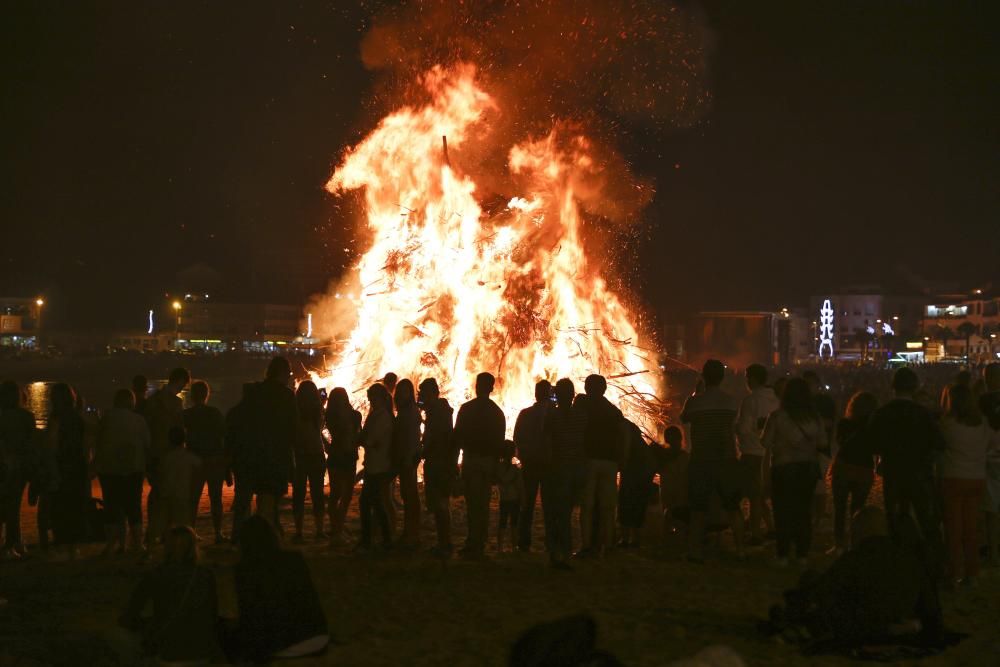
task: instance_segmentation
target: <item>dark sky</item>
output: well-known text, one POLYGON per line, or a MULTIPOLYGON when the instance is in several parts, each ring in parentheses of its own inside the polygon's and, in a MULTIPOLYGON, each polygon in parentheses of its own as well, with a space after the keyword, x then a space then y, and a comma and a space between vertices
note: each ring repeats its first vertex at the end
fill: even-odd
MULTIPOLYGON (((223 297, 300 302, 342 271, 351 222, 323 188, 341 151, 376 120, 362 102, 373 83, 358 57, 359 42, 370 21, 371 9, 339 3, 38 3, 8 3, 0 29, 2 64, 0 187, 0 295, 45 293, 51 318, 65 325, 138 325, 167 291, 205 286, 223 297)), ((716 2, 700 3, 712 37, 709 77, 713 103, 697 126, 684 129, 623 128, 619 146, 637 173, 655 180, 657 193, 632 248, 641 280, 632 286, 668 321, 697 308, 792 306, 839 283, 884 280, 899 262, 929 278, 976 282, 1000 278, 1000 108, 1000 41, 995 39, 996 3, 886 2, 716 2)))

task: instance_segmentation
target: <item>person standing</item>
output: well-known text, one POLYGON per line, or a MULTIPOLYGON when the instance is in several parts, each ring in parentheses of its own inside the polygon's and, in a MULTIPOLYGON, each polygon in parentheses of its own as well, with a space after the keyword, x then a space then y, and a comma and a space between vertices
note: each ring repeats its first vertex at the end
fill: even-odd
POLYGON ((278 519, 278 500, 286 494, 292 475, 294 458, 293 449, 298 436, 298 421, 295 395, 290 386, 292 376, 289 362, 283 357, 275 357, 270 362, 264 380, 258 384, 250 394, 248 417, 250 421, 248 445, 244 463, 248 468, 257 498, 257 512, 270 522, 280 534, 280 525, 278 519))
POLYGON ((163 539, 172 528, 192 525, 195 519, 193 498, 195 494, 195 483, 202 474, 202 460, 187 449, 184 429, 177 427, 171 429, 168 435, 169 449, 162 455, 158 469, 157 483, 161 492, 160 501, 157 507, 157 517, 156 526, 162 528, 164 534, 153 537, 163 539))
POLYGON ((189 451, 201 460, 200 473, 194 482, 192 517, 196 518, 203 490, 207 486, 216 545, 225 542, 222 530, 223 512, 222 490, 228 476, 229 462, 226 455, 225 446, 226 425, 224 416, 218 408, 208 405, 210 386, 205 381, 197 381, 191 385, 190 396, 194 405, 184 411, 183 417, 189 451))
POLYGON ((364 472, 362 492, 359 500, 361 516, 361 540, 358 547, 361 551, 371 549, 372 537, 372 514, 378 522, 385 547, 390 549, 392 540, 388 513, 383 499, 385 491, 391 479, 391 455, 393 424, 391 397, 383 384, 373 384, 367 391, 369 410, 361 435, 361 440, 364 451, 364 472))
POLYGON ((511 548, 517 543, 518 537, 517 525, 519 520, 522 500, 524 496, 524 481, 521 468, 514 461, 516 449, 513 441, 506 441, 497 470, 497 482, 499 502, 496 541, 498 553, 504 553, 504 532, 509 528, 511 548))
POLYGON ((4 527, 5 533, 2 552, 4 558, 20 559, 25 553, 22 537, 20 512, 25 488, 34 475, 37 467, 36 440, 37 435, 34 415, 21 405, 22 398, 19 386, 11 381, 5 381, 0 386, 0 526, 4 527))
POLYGON ((400 492, 404 506, 403 527, 401 545, 409 550, 419 548, 421 510, 417 477, 417 469, 421 459, 420 411, 416 404, 415 390, 412 381, 403 378, 396 386, 394 395, 396 410, 393 428, 393 442, 392 446, 393 468, 398 475, 400 492))
POLYGON ((457 415, 454 433, 457 447, 463 454, 462 474, 468 520, 468 536, 461 553, 468 558, 482 558, 487 539, 490 495, 497 462, 502 452, 505 439, 506 419, 501 409, 489 397, 495 387, 495 377, 484 371, 477 376, 475 386, 476 397, 462 405, 457 415))
POLYGON ((85 540, 87 522, 86 518, 91 496, 89 468, 90 454, 85 443, 85 425, 76 408, 76 397, 69 384, 59 383, 52 387, 50 398, 51 409, 48 421, 47 436, 52 440, 58 474, 58 483, 52 495, 51 521, 56 544, 66 547, 71 559, 77 556, 77 545, 85 540))
POLYGON ((331 393, 328 401, 325 420, 330 436, 327 461, 330 483, 330 496, 328 505, 331 525, 330 540, 332 546, 342 544, 344 523, 353 495, 357 472, 358 452, 362 422, 362 414, 353 408, 346 390, 342 387, 335 387, 331 393))
POLYGON ((768 417, 781 405, 773 390, 767 386, 767 369, 759 364, 751 364, 745 371, 747 389, 751 392, 742 401, 737 419, 736 428, 743 497, 747 498, 749 503, 750 544, 755 547, 763 544, 763 527, 770 533, 773 529, 773 521, 770 510, 762 493, 766 452, 761 443, 761 436, 768 417))
POLYGON ((704 562, 703 542, 707 514, 713 494, 720 498, 723 510, 729 514, 737 557, 743 559, 743 535, 744 521, 740 508, 739 469, 736 456, 735 425, 739 405, 736 399, 720 388, 725 375, 725 365, 719 360, 707 360, 703 366, 702 377, 705 386, 704 390, 688 398, 681 413, 681 421, 690 425, 690 457, 688 466, 689 504, 691 512, 689 535, 690 549, 688 559, 694 562, 704 562))
POLYGON ((813 403, 808 384, 802 378, 793 378, 788 382, 783 395, 780 409, 773 413, 767 421, 761 442, 772 454, 772 494, 777 542, 777 565, 787 566, 793 542, 799 563, 805 565, 812 543, 812 515, 814 491, 819 472, 819 452, 828 448, 826 428, 813 403))
POLYGON ((980 412, 972 391, 967 385, 953 385, 947 389, 941 428, 945 443, 945 450, 940 458, 939 465, 944 524, 947 547, 949 575, 953 585, 962 582, 973 584, 980 573, 978 521, 986 488, 987 452, 994 434, 980 412))
MULTIPOLYGON (((829 388, 815 371, 807 370, 802 376, 808 384, 814 407, 825 427, 827 436, 827 442, 832 444, 834 437, 834 429, 837 418, 837 406, 832 396, 827 393, 829 388)), ((827 478, 831 463, 831 451, 821 451, 818 456, 820 477, 817 481, 813 498, 813 520, 816 524, 826 516, 827 478)))
POLYGON ((545 418, 553 404, 552 385, 544 378, 535 385, 535 404, 520 411, 515 423, 513 439, 516 449, 516 455, 521 464, 525 493, 518 522, 519 530, 517 545, 518 550, 524 552, 530 551, 536 501, 548 461, 549 456, 544 439, 545 418))
POLYGON ((573 508, 583 486, 588 470, 588 463, 585 438, 588 427, 588 414, 582 405, 574 404, 575 388, 570 378, 563 378, 556 383, 554 392, 558 403, 547 415, 544 425, 544 438, 550 453, 541 486, 542 505, 545 527, 545 540, 551 567, 558 570, 571 570, 568 560, 572 551, 572 539, 571 520, 573 508))
POLYGON ((226 453, 234 480, 234 495, 231 505, 232 516, 231 539, 232 544, 237 544, 242 525, 250 515, 255 486, 252 477, 252 469, 248 460, 250 454, 253 450, 251 412, 252 408, 250 401, 257 383, 243 383, 241 401, 228 411, 225 418, 226 429, 225 442, 226 453))
POLYGON ((126 545, 126 527, 131 548, 140 551, 142 547, 142 499, 143 481, 150 444, 150 435, 146 421, 134 411, 134 394, 128 389, 122 389, 115 392, 114 407, 103 416, 96 448, 94 462, 102 490, 104 504, 106 543, 105 555, 124 552, 126 545))
POLYGON ((308 380, 299 384, 296 393, 298 420, 298 430, 294 448, 293 513, 295 528, 294 542, 303 543, 303 527, 307 486, 312 504, 316 540, 322 539, 325 516, 324 475, 326 467, 325 452, 325 442, 322 430, 324 419, 322 398, 316 385, 308 380))
POLYGON ((912 369, 905 367, 895 371, 892 384, 895 398, 877 410, 873 416, 870 427, 876 455, 881 457, 879 472, 883 479, 883 495, 890 535, 900 546, 907 547, 910 536, 906 526, 911 515, 915 518, 923 544, 924 557, 931 576, 938 581, 943 575, 944 547, 941 535, 941 519, 937 504, 937 494, 932 468, 940 453, 944 451, 944 441, 939 428, 929 410, 915 401, 914 397, 919 387, 919 378, 912 369))
POLYGON ((986 520, 985 525, 987 535, 988 557, 993 566, 1000 565, 1000 363, 991 363, 983 370, 984 392, 980 398, 980 408, 992 432, 991 444, 987 456, 986 520))
POLYGON ((618 496, 617 475, 624 458, 626 435, 626 425, 622 412, 604 397, 608 384, 603 376, 592 374, 585 379, 585 396, 577 397, 577 402, 582 405, 588 416, 588 425, 585 441, 589 463, 583 490, 580 515, 582 547, 579 556, 603 556, 605 550, 614 546, 615 524, 615 510, 618 496))
POLYGON ((160 457, 169 449, 168 433, 174 428, 183 428, 183 402, 179 395, 188 385, 191 379, 190 373, 187 369, 179 367, 171 371, 166 385, 156 391, 147 399, 143 413, 149 428, 151 439, 150 454, 147 460, 147 473, 150 489, 147 499, 147 546, 151 539, 157 539, 164 534, 164 527, 154 525, 157 514, 156 504, 159 500, 159 490, 155 484, 159 476, 157 469, 160 457))
POLYGON ((643 436, 638 426, 630 421, 625 421, 628 433, 625 461, 622 469, 618 503, 618 514, 623 533, 619 546, 626 548, 638 548, 640 544, 640 531, 644 522, 653 488, 653 479, 656 473, 656 461, 654 452, 643 436))
POLYGON ((148 380, 146 376, 140 374, 133 377, 131 383, 131 390, 134 396, 135 404, 134 412, 144 416, 147 400, 148 384, 148 380))
POLYGON ((835 545, 831 553, 841 555, 849 546, 846 541, 846 526, 848 517, 853 516, 866 505, 874 480, 874 444, 871 437, 870 421, 878 405, 877 398, 869 392, 857 392, 849 401, 845 416, 837 425, 836 436, 838 447, 832 467, 832 486, 834 510, 834 529, 835 545), (850 501, 848 512, 848 497, 850 501))
POLYGON ((428 378, 419 383, 419 402, 424 412, 424 428, 422 438, 424 457, 424 483, 426 506, 433 515, 437 536, 436 555, 447 558, 452 552, 450 505, 452 488, 457 475, 458 455, 453 434, 453 410, 446 399, 441 397, 436 379, 428 378))

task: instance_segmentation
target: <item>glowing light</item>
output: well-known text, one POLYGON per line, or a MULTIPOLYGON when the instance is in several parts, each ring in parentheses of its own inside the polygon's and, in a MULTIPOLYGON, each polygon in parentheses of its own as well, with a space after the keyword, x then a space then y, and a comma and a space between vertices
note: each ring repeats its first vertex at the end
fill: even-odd
POLYGON ((151 308, 148 312, 148 327, 147 334, 152 336, 154 329, 154 312, 151 308))
POLYGON ((174 301, 172 305, 172 306, 175 311, 179 311, 182 307, 182 304, 178 301, 174 301))
POLYGON ((834 355, 833 339, 834 333, 834 313, 830 299, 825 299, 820 310, 820 342, 818 350, 818 356, 822 359, 824 356, 824 351, 828 352, 828 357, 832 359, 834 355))
POLYGON ((41 298, 37 298, 35 302, 38 307, 42 307, 45 303, 45 301, 41 298))
POLYGON ((479 86, 474 66, 463 64, 432 68, 422 79, 430 100, 423 105, 406 106, 386 117, 362 142, 347 151, 326 188, 334 194, 363 190, 370 244, 349 277, 332 292, 316 322, 320 334, 341 324, 345 306, 353 308, 353 330, 333 337, 343 345, 331 366, 314 377, 320 385, 358 392, 389 370, 415 381, 435 376, 445 397, 456 406, 471 397, 476 373, 492 371, 499 379, 493 397, 507 415, 512 428, 516 411, 534 402, 533 385, 540 379, 570 378, 579 385, 588 374, 599 373, 608 378, 607 397, 648 433, 655 433, 659 374, 636 325, 639 318, 609 287, 600 272, 603 258, 592 261, 586 256, 579 199, 600 195, 593 184, 604 179, 590 139, 564 127, 512 146, 506 154, 508 174, 485 174, 485 165, 504 161, 479 160, 479 141, 490 132, 485 119, 497 110, 497 101, 479 86), (509 199, 506 209, 485 213, 480 202, 498 176, 514 181, 523 193, 509 199), (450 160, 443 150, 442 136, 446 136, 450 160))
POLYGON ((895 336, 893 328, 887 322, 882 324, 882 331, 883 335, 895 336))

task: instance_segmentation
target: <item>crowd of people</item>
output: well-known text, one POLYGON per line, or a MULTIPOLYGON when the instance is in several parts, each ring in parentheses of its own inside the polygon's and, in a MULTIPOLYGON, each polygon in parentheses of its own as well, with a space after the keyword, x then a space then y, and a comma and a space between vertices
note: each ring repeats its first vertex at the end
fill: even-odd
MULTIPOLYGON (((1000 363, 985 367, 981 379, 962 372, 949 383, 938 402, 930 399, 912 368, 898 369, 890 380, 894 397, 883 405, 871 390, 853 393, 842 412, 815 370, 769 382, 767 368, 754 364, 745 369, 743 398, 723 388, 728 369, 718 360, 705 362, 697 388, 659 443, 649 441, 606 396, 607 382, 600 374, 586 377, 581 394, 570 378, 536 383, 534 404, 519 411, 508 441, 505 412, 490 398, 497 380, 488 372, 475 377, 475 396, 455 412, 432 377, 415 382, 390 373, 366 389, 367 404, 355 407, 343 387, 328 394, 309 379, 296 384, 286 358, 273 358, 262 381, 244 384, 241 402, 224 414, 210 403, 210 387, 180 367, 150 396, 143 376, 114 394, 113 407, 98 418, 80 409, 73 388, 63 383, 52 387, 46 428, 39 432, 15 382, 0 383, 0 519, 4 527, 4 559, 25 555, 20 523, 23 498, 36 505, 40 549, 63 548, 71 559, 100 523, 107 556, 165 546, 166 561, 139 585, 121 622, 133 631, 143 625, 142 610, 151 600, 155 612, 143 634, 163 658, 189 659, 191 651, 250 656, 299 655, 324 649, 327 639, 323 614, 301 555, 280 549, 279 501, 292 489, 293 543, 303 543, 308 495, 316 539, 344 546, 346 516, 360 482, 358 552, 386 549, 408 552, 421 548, 421 515, 433 515, 435 556, 448 559, 456 548, 451 518, 452 497, 464 497, 467 534, 458 554, 473 561, 485 557, 491 520, 491 497, 497 489, 496 550, 531 551, 540 496, 548 563, 556 570, 572 570, 575 558, 602 558, 613 548, 637 548, 651 502, 661 507, 664 532, 686 534, 688 561, 705 563, 707 535, 722 522, 731 533, 733 557, 742 560, 773 538, 775 566, 809 565, 814 528, 832 490, 834 555, 850 564, 862 547, 870 567, 892 567, 885 550, 904 550, 933 586, 976 585, 983 553, 995 565, 1000 557, 1000 363), (175 646, 170 638, 198 620, 178 612, 198 604, 199 613, 215 614, 212 573, 198 565, 194 527, 202 496, 207 491, 215 542, 239 544, 242 556, 237 582, 241 621, 217 627, 202 641, 175 646), (275 636, 273 615, 295 613, 301 632, 275 636), (885 518, 873 517, 870 495, 880 477, 885 518), (234 486, 229 535, 224 532, 223 488, 234 486), (90 481, 98 478, 104 508, 95 510, 90 481), (849 530, 853 517, 864 517, 864 531, 849 530), (577 507, 580 540, 574 545, 573 516, 577 507), (189 408, 180 396, 189 387, 189 408)), ((816 605, 863 613, 811 579, 783 619, 817 618, 816 605)), ((932 626, 924 587, 916 586, 920 608, 899 610, 862 625, 876 635, 892 623, 916 619, 932 626)), ((853 640, 860 634, 856 625, 841 619, 823 626, 834 633, 848 626, 853 640)))

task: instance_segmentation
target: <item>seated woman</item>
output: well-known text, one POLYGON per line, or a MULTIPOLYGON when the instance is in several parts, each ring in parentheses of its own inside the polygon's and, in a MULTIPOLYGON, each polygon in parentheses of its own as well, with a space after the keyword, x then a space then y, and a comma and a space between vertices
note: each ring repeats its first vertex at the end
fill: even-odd
POLYGON ((211 570, 198 564, 198 556, 194 531, 188 527, 174 527, 165 535, 165 562, 148 573, 135 588, 119 624, 141 638, 143 652, 156 657, 161 663, 204 664, 222 655, 217 636, 217 598, 215 578, 211 570), (152 618, 143 616, 148 604, 152 604, 152 618))
POLYGON ((329 642, 327 621, 305 560, 299 551, 281 551, 276 535, 268 522, 258 515, 245 521, 240 534, 241 561, 235 566, 235 583, 239 615, 238 625, 226 638, 227 652, 231 660, 263 663, 274 659, 300 657, 322 653, 329 642))

